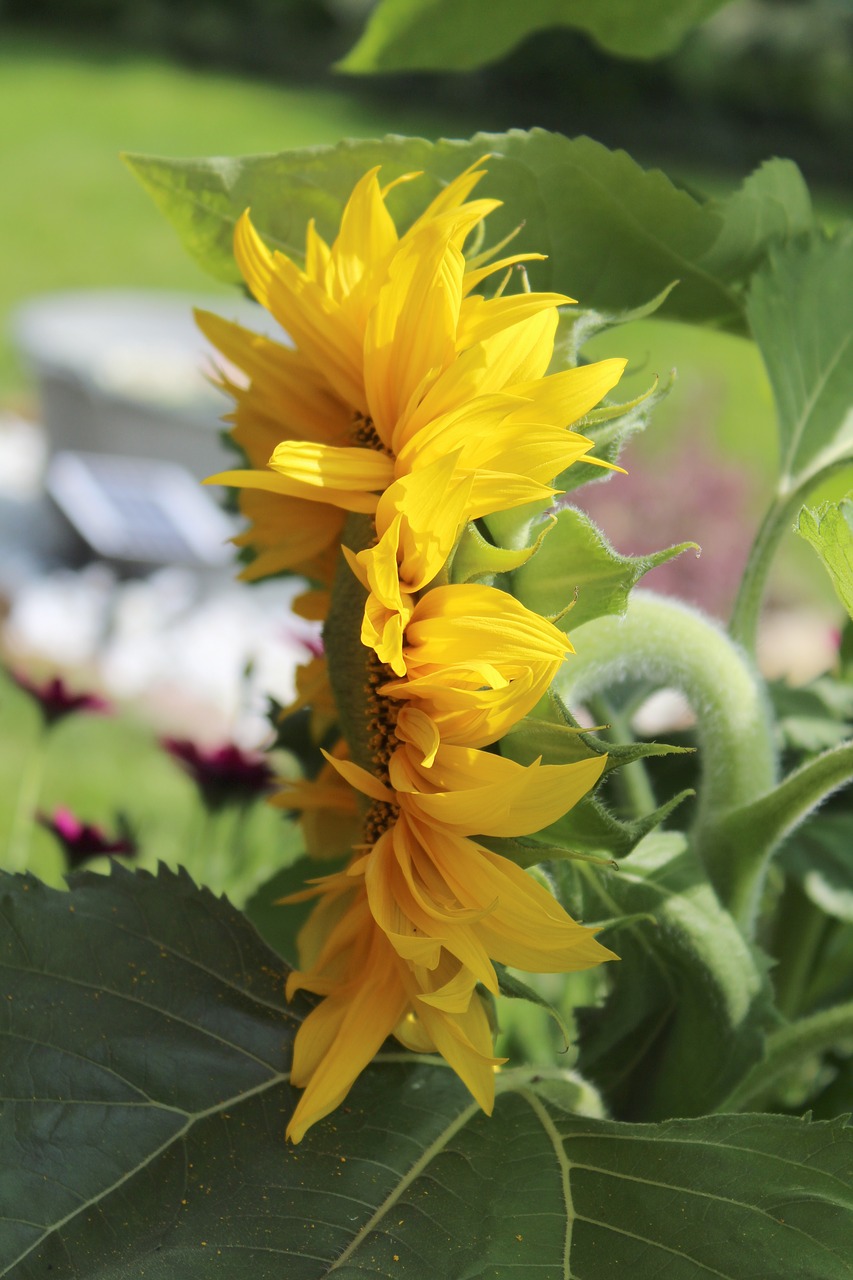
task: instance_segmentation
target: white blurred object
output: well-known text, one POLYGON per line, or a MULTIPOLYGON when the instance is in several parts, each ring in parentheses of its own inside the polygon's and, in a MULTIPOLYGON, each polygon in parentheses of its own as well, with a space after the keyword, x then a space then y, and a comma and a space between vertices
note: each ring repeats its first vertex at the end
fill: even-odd
POLYGON ((792 686, 805 685, 831 668, 838 658, 839 633, 833 617, 819 610, 804 608, 795 609, 773 608, 765 611, 760 619, 757 651, 760 670, 767 680, 785 679, 792 686))
POLYGON ((256 746, 269 730, 266 714, 268 696, 285 705, 293 698, 296 665, 304 662, 317 638, 317 628, 291 613, 292 598, 305 586, 300 579, 275 580, 250 586, 236 582, 226 572, 213 578, 182 567, 166 567, 144 578, 121 581, 103 564, 94 564, 79 572, 60 571, 27 583, 16 593, 3 638, 17 657, 48 662, 62 669, 84 666, 95 683, 117 701, 131 702, 162 730, 213 738, 228 736, 245 746, 256 746))
POLYGON ((22 655, 36 657, 63 667, 93 664, 108 627, 116 584, 115 574, 106 566, 95 562, 79 572, 63 570, 33 580, 23 585, 14 597, 4 631, 4 639, 11 649, 22 655))
POLYGON ((202 565, 225 565, 233 559, 233 550, 228 544, 240 521, 225 514, 183 466, 157 460, 63 450, 54 455, 47 470, 46 488, 61 510, 93 551, 103 558, 146 563, 196 563, 202 565))
POLYGON ((695 723, 696 717, 685 696, 680 690, 673 688, 661 688, 650 695, 638 708, 631 720, 631 728, 640 736, 652 738, 665 731, 688 728, 695 723))
POLYGON ((17 310, 12 323, 13 339, 38 379, 44 424, 53 448, 136 455, 173 461, 186 466, 199 480, 228 464, 232 456, 221 442, 221 415, 228 411, 228 400, 209 382, 216 355, 194 323, 193 306, 200 306, 251 328, 288 341, 266 311, 239 295, 204 297, 160 291, 92 290, 53 294, 34 299, 17 310))
POLYGON ((0 413, 0 497, 24 501, 35 498, 40 494, 44 469, 47 456, 47 443, 44 432, 38 425, 11 413, 0 413))

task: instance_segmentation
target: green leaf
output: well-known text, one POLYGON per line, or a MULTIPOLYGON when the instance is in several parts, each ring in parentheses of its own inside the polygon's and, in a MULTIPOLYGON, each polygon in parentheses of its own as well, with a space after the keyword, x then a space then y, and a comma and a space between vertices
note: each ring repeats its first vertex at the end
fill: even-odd
POLYGON ((593 619, 606 615, 625 613, 630 590, 647 571, 690 549, 697 549, 696 543, 683 543, 647 556, 622 556, 611 547, 601 532, 586 514, 572 507, 564 507, 557 513, 557 522, 535 557, 515 571, 512 578, 514 595, 528 608, 544 616, 553 615, 571 603, 577 592, 576 601, 566 619, 567 625, 574 629, 593 619))
POLYGON ((766 254, 768 243, 785 243, 811 228, 814 220, 809 190, 797 165, 791 161, 775 158, 765 162, 743 181, 741 188, 718 205, 724 220, 719 236, 702 261, 703 266, 710 271, 731 279, 746 278, 766 254))
POLYGON ((826 1009, 781 1028, 768 1037, 765 1056, 751 1071, 732 1094, 725 1100, 726 1108, 751 1109, 758 1103, 763 1105, 772 1098, 781 1083, 811 1059, 836 1047, 840 1041, 853 1039, 853 1001, 826 1009))
POLYGON ((403 1053, 381 1053, 337 1112, 294 1148, 282 1136, 295 1097, 287 1076, 291 1041, 305 1005, 284 1003, 281 967, 242 916, 181 876, 120 873, 111 877, 77 876, 68 895, 29 880, 7 878, 0 913, 3 967, 4 1109, 0 1131, 0 1273, 12 1280, 41 1280, 46 1274, 103 1280, 202 1280, 219 1273, 231 1280, 353 1280, 368 1275, 455 1280, 529 1274, 611 1280, 628 1272, 640 1280, 665 1266, 672 1280, 690 1280, 709 1271, 730 1280, 839 1280, 850 1275, 845 1250, 852 1206, 853 1134, 840 1122, 812 1124, 785 1117, 717 1117, 633 1126, 573 1114, 579 1085, 562 1071, 499 1074, 495 1114, 488 1119, 445 1066, 403 1053))
POLYGON ((345 859, 321 860, 303 856, 287 867, 279 871, 256 891, 246 904, 245 913, 265 942, 295 967, 298 960, 296 938, 314 905, 314 899, 303 902, 282 904, 280 899, 304 889, 309 880, 341 870, 345 859))
POLYGON ((352 74, 409 70, 465 70, 482 66, 499 58, 533 32, 560 25, 576 28, 591 36, 604 50, 628 58, 656 58, 675 49, 689 30, 725 4, 727 0, 646 0, 641 9, 631 0, 532 0, 522 5, 515 0, 379 0, 359 41, 337 67, 352 74))
POLYGON ((835 592, 849 615, 853 618, 853 497, 849 494, 838 503, 824 503, 814 510, 804 506, 799 513, 795 531, 815 549, 830 576, 835 592))
POLYGON ((830 795, 853 780, 853 741, 847 741, 808 761, 752 803, 733 809, 717 818, 711 818, 701 833, 702 843, 712 870, 715 887, 738 920, 745 924, 753 919, 767 862, 780 843, 830 795), (708 859, 706 851, 713 851, 713 859, 708 859))
POLYGON ((850 303, 853 292, 853 228, 848 224, 831 237, 816 233, 770 251, 768 260, 753 278, 747 301, 747 315, 769 375, 778 413, 781 458, 778 490, 781 495, 812 487, 824 473, 853 458, 853 314, 850 303))
POLYGON ((818 814, 804 825, 783 847, 779 856, 779 862, 788 875, 796 879, 809 899, 829 916, 853 924, 853 813, 828 811, 818 814))
POLYGON ((425 172, 421 180, 396 187, 388 202, 400 229, 409 225, 443 184, 488 153, 488 175, 477 191, 505 202, 487 221, 490 244, 517 230, 512 250, 547 252, 547 261, 528 264, 532 288, 561 290, 588 307, 611 313, 642 306, 678 279, 680 283, 663 304, 662 313, 691 320, 740 323, 741 301, 735 289, 699 264, 720 236, 725 220, 720 206, 701 203, 656 170, 645 171, 624 152, 609 150, 588 138, 570 139, 540 130, 499 135, 479 134, 469 141, 438 141, 389 137, 382 141, 355 141, 275 155, 179 160, 132 155, 126 161, 179 233, 187 249, 204 268, 222 280, 242 283, 231 251, 235 221, 250 204, 254 221, 268 244, 298 258, 304 253, 305 229, 310 217, 326 239, 336 236, 343 207, 357 180, 373 165, 382 165, 383 182, 417 169, 425 172))
POLYGON ((770 995, 764 968, 714 894, 700 864, 679 832, 657 832, 650 835, 634 851, 630 864, 615 873, 577 869, 583 885, 582 916, 589 921, 639 914, 654 917, 654 926, 644 921, 619 930, 613 944, 622 961, 606 971, 612 991, 601 1009, 580 1011, 581 1041, 580 1070, 598 1086, 615 1115, 628 1119, 654 1120, 674 1115, 694 1115, 710 1110, 729 1093, 762 1054, 762 1029, 771 1015, 770 995))

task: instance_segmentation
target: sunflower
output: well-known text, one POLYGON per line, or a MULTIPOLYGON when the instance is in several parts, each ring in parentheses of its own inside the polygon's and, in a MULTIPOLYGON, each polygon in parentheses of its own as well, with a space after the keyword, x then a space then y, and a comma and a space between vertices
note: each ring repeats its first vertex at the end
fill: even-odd
POLYGON ((522 254, 473 268, 462 252, 467 237, 500 202, 465 199, 485 171, 474 165, 446 189, 402 237, 397 234, 374 169, 358 183, 344 210, 339 235, 330 249, 309 224, 304 270, 282 252, 269 252, 245 212, 235 230, 235 256, 251 291, 289 333, 295 344, 276 383, 274 343, 205 322, 207 335, 251 380, 248 392, 238 393, 235 430, 243 441, 270 441, 269 422, 277 416, 282 434, 264 467, 227 471, 209 480, 301 504, 297 517, 281 516, 289 526, 300 526, 303 502, 370 516, 366 545, 351 548, 353 566, 368 590, 363 638, 398 675, 403 675, 402 639, 415 596, 433 582, 468 520, 554 496, 553 479, 590 450, 591 442, 570 429, 617 383, 626 362, 614 358, 546 376, 553 352, 559 305, 573 301, 563 294, 530 292, 487 298, 472 291, 495 272, 540 255, 522 254), (303 367, 307 371, 295 428, 287 432, 290 401, 284 383, 303 367), (314 415, 309 404, 320 395, 321 405, 314 415))
POLYGON ((530 835, 570 809, 601 777, 604 756, 564 765, 520 765, 482 748, 494 742, 538 700, 571 646, 558 629, 495 588, 478 585, 433 588, 416 605, 407 630, 407 679, 386 679, 374 652, 365 651, 366 682, 360 692, 360 723, 350 718, 351 747, 364 766, 340 751, 326 762, 349 791, 333 784, 329 771, 317 784, 296 784, 277 801, 313 820, 317 809, 353 820, 356 794, 361 798, 361 839, 346 870, 318 880, 294 899, 320 898, 299 938, 301 969, 289 977, 288 994, 304 988, 324 998, 297 1033, 292 1079, 304 1091, 287 1132, 294 1141, 338 1104, 389 1034, 416 1051, 441 1053, 487 1112, 494 1098, 492 1035, 480 992, 498 993, 493 959, 523 969, 564 972, 590 967, 613 957, 588 928, 575 924, 554 898, 511 861, 487 849, 473 837, 530 835))
POLYGON ((609 360, 549 375, 562 294, 533 292, 485 297, 476 291, 491 275, 539 255, 465 257, 465 242, 499 202, 469 197, 485 172, 476 164, 448 185, 403 235, 397 232, 375 169, 357 183, 331 246, 308 224, 304 268, 264 245, 246 211, 235 229, 235 256, 252 293, 292 337, 292 349, 208 316, 199 323, 243 381, 223 372, 220 379, 235 401, 231 433, 250 465, 210 479, 237 487, 251 527, 237 540, 256 554, 245 577, 298 568, 322 586, 302 599, 300 612, 325 619, 325 650, 298 676, 298 705, 313 705, 318 736, 336 716, 342 736, 317 779, 288 785, 274 802, 301 815, 308 850, 316 855, 348 855, 346 867, 313 881, 291 899, 316 900, 299 938, 299 968, 288 979, 288 995, 303 988, 320 998, 297 1034, 291 1080, 304 1090, 287 1131, 293 1142, 336 1107, 389 1034, 414 1051, 441 1053, 487 1112, 493 1106, 495 1058, 485 1000, 498 991, 495 961, 534 971, 566 972, 599 964, 613 956, 525 871, 481 843, 484 838, 530 835, 557 820, 594 786, 606 765, 603 755, 561 765, 517 763, 500 755, 500 738, 532 711, 573 648, 561 630, 494 586, 443 582, 456 543, 469 521, 554 496, 559 475, 588 452, 592 442, 570 429, 617 383, 625 361, 609 360))
POLYGON ((323 878, 294 898, 320 898, 299 938, 302 968, 288 977, 288 997, 303 988, 323 998, 297 1032, 291 1079, 303 1092, 286 1132, 293 1141, 340 1104, 356 1078, 390 1034, 415 1052, 440 1052, 488 1114, 495 1098, 492 1033, 479 989, 498 994, 494 961, 538 972, 566 972, 589 968, 615 956, 595 939, 593 930, 575 923, 546 890, 510 860, 488 850, 471 836, 531 834, 556 819, 587 792, 605 767, 602 757, 565 765, 519 765, 487 751, 441 745, 427 769, 418 744, 399 742, 389 761, 389 785, 351 761, 329 760, 342 777, 371 801, 364 820, 365 833, 375 837, 365 852, 357 852, 346 871, 323 878))

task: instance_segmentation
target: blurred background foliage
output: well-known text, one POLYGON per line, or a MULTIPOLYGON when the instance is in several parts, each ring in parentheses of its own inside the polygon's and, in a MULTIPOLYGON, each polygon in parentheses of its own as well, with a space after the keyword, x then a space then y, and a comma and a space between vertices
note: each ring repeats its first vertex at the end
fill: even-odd
POLYGON ((849 0, 736 0, 693 31, 674 55, 648 63, 612 58, 579 33, 563 27, 534 33, 507 57, 474 73, 395 75, 344 80, 332 67, 358 38, 374 0, 74 0, 2 0, 0 22, 5 31, 97 45, 101 51, 161 56, 198 71, 225 71, 292 85, 338 86, 350 101, 396 111, 401 102, 430 112, 437 102, 488 131, 541 126, 572 135, 586 131, 609 146, 623 146, 648 161, 710 165, 741 173, 772 152, 782 152, 799 162, 809 180, 847 185, 853 153, 853 7, 849 0))

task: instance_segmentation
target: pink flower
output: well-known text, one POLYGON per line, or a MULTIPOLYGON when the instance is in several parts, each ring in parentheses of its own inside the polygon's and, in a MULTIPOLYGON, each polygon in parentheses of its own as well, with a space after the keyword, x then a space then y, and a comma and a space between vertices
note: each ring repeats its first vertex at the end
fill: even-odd
POLYGON ((60 842, 64 850, 70 866, 75 867, 93 857, 118 854, 128 856, 136 854, 137 846, 124 820, 119 818, 119 836, 111 838, 97 826, 82 822, 69 809, 61 808, 55 811, 52 817, 42 812, 36 813, 36 820, 60 842))
POLYGON ((245 803, 268 789, 275 777, 264 756, 243 751, 234 744, 227 743, 219 747, 205 750, 187 739, 166 738, 161 741, 164 749, 178 761, 196 784, 206 807, 215 810, 229 803, 245 803))
POLYGON ((72 694, 61 677, 56 676, 41 684, 31 680, 22 674, 10 669, 8 673, 13 682, 33 699, 39 707, 45 726, 49 727, 68 716, 80 711, 97 712, 105 712, 110 709, 109 704, 98 695, 87 692, 72 694))

